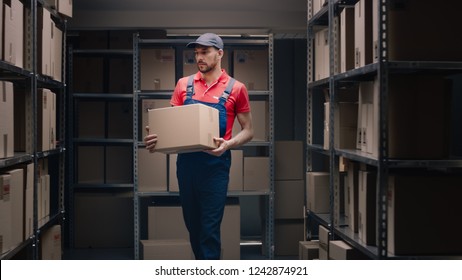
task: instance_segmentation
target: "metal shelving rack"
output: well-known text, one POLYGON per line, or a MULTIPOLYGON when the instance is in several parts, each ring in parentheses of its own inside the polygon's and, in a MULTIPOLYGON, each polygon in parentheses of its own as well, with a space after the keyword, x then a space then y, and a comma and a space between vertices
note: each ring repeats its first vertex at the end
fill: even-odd
MULTIPOLYGON (((38 74, 37 65, 38 56, 37 47, 37 10, 39 5, 50 10, 51 14, 63 32, 63 40, 62 49, 65 50, 65 40, 67 25, 67 20, 61 16, 46 3, 42 0, 23 0, 24 10, 24 52, 25 56, 24 69, 0 60, 0 78, 25 87, 26 101, 25 107, 26 113, 25 123, 26 127, 25 152, 15 152, 14 157, 0 159, 0 171, 21 164, 34 163, 33 196, 33 234, 15 248, 2 255, 0 259, 9 259, 13 258, 22 251, 27 250, 26 258, 39 259, 40 238, 41 232, 58 223, 62 224, 64 219, 65 153, 66 112, 65 107, 66 97, 65 93, 66 87, 63 70, 60 82, 38 74), (38 151, 37 144, 37 138, 38 134, 37 127, 38 114, 37 89, 42 87, 52 89, 57 95, 57 109, 59 126, 57 135, 59 144, 55 150, 38 151), (57 201, 50 201, 50 204, 56 204, 57 208, 56 213, 50 213, 49 221, 39 227, 38 220, 38 183, 39 177, 38 163, 40 159, 44 159, 50 157, 58 157, 58 172, 57 201)), ((66 58, 64 52, 61 61, 63 66, 66 58)))
MULTIPOLYGON (((140 90, 140 46, 164 46, 168 47, 177 46, 175 72, 175 78, 182 77, 182 59, 181 52, 190 39, 144 39, 140 38, 139 34, 134 34, 133 45, 133 91, 133 127, 134 125, 133 137, 134 205, 134 253, 135 259, 140 259, 140 229, 141 225, 140 216, 140 198, 144 197, 163 196, 178 196, 178 193, 162 192, 138 192, 138 149, 144 147, 144 143, 139 142, 139 127, 138 123, 139 109, 139 100, 142 98, 167 98, 171 96, 171 91, 156 91, 148 92, 140 90)), ((238 191, 228 192, 228 197, 251 196, 262 196, 267 197, 265 224, 266 243, 264 248, 268 259, 274 259, 274 169, 274 153, 273 149, 274 137, 274 99, 273 90, 274 86, 273 75, 273 35, 270 34, 263 39, 230 39, 224 38, 224 41, 227 46, 237 46, 241 47, 258 46, 267 46, 269 55, 268 62, 269 77, 268 80, 268 91, 249 91, 250 97, 255 96, 268 98, 269 106, 269 142, 250 142, 244 146, 253 147, 268 147, 270 162, 270 182, 269 191, 260 192, 256 191, 252 192, 242 192, 238 191)))
POLYGON ((389 158, 388 151, 388 87, 390 74, 411 74, 415 73, 450 74, 462 74, 462 62, 438 61, 390 61, 388 50, 389 46, 387 29, 389 19, 388 15, 391 0, 378 0, 378 55, 378 61, 360 68, 349 70, 341 74, 337 68, 339 59, 338 41, 339 24, 338 15, 343 8, 354 5, 360 0, 329 0, 325 6, 316 14, 312 15, 313 9, 312 0, 307 0, 308 21, 307 25, 308 43, 307 57, 308 61, 307 110, 307 161, 306 171, 312 171, 316 169, 315 153, 329 157, 330 187, 330 195, 331 209, 329 214, 319 214, 308 211, 307 218, 328 228, 331 232, 330 239, 343 239, 368 257, 374 259, 400 258, 409 259, 435 259, 461 257, 459 256, 392 256, 387 251, 387 201, 388 177, 390 169, 418 169, 433 168, 458 169, 462 168, 462 159, 458 157, 439 160, 404 160, 389 158), (360 151, 340 149, 334 149, 334 105, 337 91, 340 83, 358 83, 362 81, 371 81, 376 75, 380 83, 379 90, 379 153, 377 158, 360 151), (350 229, 344 226, 344 217, 340 214, 339 157, 345 158, 372 166, 377 168, 377 214, 378 242, 377 246, 368 246, 350 229), (328 27, 329 37, 329 77, 318 81, 314 81, 313 57, 314 53, 314 29, 319 26, 328 27), (328 90, 330 97, 329 150, 325 150, 322 145, 316 144, 320 140, 316 126, 322 114, 322 109, 315 106, 321 90, 328 90))

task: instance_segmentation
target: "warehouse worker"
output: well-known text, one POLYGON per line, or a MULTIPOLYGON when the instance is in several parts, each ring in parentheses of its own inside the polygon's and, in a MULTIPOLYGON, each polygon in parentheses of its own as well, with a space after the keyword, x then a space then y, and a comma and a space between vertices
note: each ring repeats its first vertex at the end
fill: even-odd
MULTIPOLYGON (((227 196, 231 158, 230 150, 240 146, 251 140, 253 136, 252 119, 250 109, 248 92, 245 85, 231 77, 221 67, 224 44, 220 37, 212 33, 205 33, 192 42, 188 43, 187 47, 195 49, 195 57, 198 69, 197 73, 188 77, 181 78, 177 84, 170 102, 172 106, 178 106, 199 103, 218 109, 219 113, 220 135, 214 138, 217 148, 200 152, 184 153, 178 154, 177 165, 177 174, 184 220, 190 236, 190 242, 196 259, 219 259, 221 254, 220 228, 227 196), (236 118, 243 129, 232 138, 233 122, 236 118)), ((150 152, 154 152, 158 136, 147 127, 148 134, 144 140, 147 148, 150 152)))

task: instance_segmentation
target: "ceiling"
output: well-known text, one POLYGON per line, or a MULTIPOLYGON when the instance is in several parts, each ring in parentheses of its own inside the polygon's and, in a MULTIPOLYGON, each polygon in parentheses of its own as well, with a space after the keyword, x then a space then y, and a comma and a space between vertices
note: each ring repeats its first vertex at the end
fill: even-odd
POLYGON ((306 0, 200 0, 193 1, 183 0, 74 0, 73 18, 69 20, 69 29, 113 29, 136 28, 166 29, 167 33, 182 34, 197 34, 206 30, 226 34, 266 34, 271 32, 280 36, 300 36, 304 37, 306 28, 306 12, 307 4, 306 0))

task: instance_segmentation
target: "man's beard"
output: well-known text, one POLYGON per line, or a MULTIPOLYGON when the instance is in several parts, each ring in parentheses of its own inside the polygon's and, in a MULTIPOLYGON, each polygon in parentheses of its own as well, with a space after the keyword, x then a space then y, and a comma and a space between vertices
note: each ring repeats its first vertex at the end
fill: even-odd
MULTIPOLYGON (((215 64, 209 65, 211 66, 207 65, 206 66, 205 68, 201 68, 198 64, 198 70, 202 73, 204 74, 209 72, 213 70, 217 67, 217 63, 213 63, 215 64)), ((205 65, 200 65, 203 66, 205 65)))

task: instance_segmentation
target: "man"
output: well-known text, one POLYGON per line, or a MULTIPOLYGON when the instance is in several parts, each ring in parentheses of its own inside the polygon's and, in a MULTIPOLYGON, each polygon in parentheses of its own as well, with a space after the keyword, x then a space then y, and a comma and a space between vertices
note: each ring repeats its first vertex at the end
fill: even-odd
MULTIPOLYGON (((201 103, 219 109, 220 135, 213 138, 218 148, 201 152, 183 153, 178 155, 177 164, 177 174, 184 220, 190 235, 190 242, 196 259, 219 259, 221 252, 220 227, 225 207, 231 161, 230 149, 238 147, 251 140, 253 136, 252 120, 247 89, 242 83, 230 77, 221 67, 224 44, 220 37, 212 33, 205 33, 192 42, 188 43, 187 47, 194 48, 198 72, 191 76, 181 78, 177 84, 170 102, 172 106, 179 106, 197 103, 201 103), (242 127, 241 131, 233 137, 232 133, 233 123, 236 118, 242 127)), ((148 127, 148 134, 144 139, 147 149, 154 153, 157 140, 157 134, 150 134, 148 127)))

